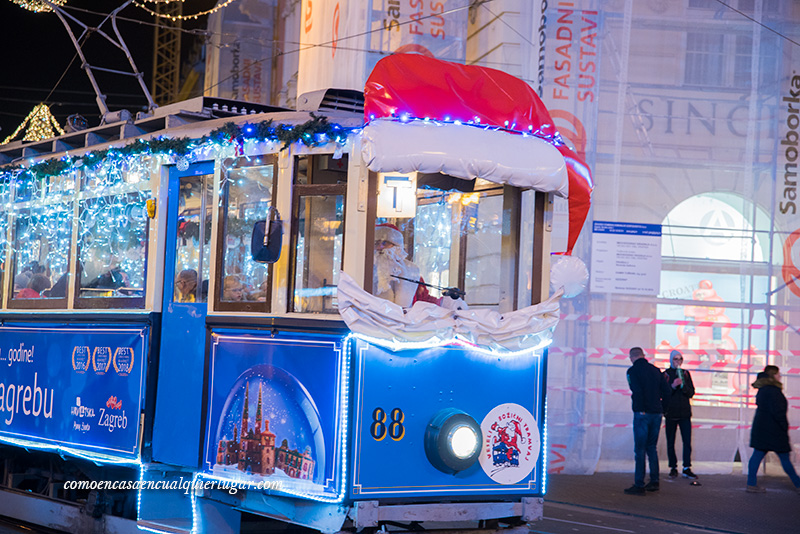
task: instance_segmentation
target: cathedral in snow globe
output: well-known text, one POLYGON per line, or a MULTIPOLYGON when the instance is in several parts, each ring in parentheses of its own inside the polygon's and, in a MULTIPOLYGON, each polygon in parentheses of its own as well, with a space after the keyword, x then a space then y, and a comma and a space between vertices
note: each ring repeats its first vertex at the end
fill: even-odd
POLYGON ((323 432, 318 411, 309 393, 296 378, 284 370, 270 365, 258 365, 247 370, 237 379, 226 400, 217 426, 216 437, 217 448, 213 473, 219 475, 240 476, 244 474, 254 479, 278 477, 320 484, 325 473, 325 453, 323 432))

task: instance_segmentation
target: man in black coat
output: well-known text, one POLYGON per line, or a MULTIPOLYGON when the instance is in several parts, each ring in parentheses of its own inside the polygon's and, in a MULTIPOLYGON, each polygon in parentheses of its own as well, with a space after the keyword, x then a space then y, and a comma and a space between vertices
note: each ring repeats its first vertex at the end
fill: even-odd
POLYGON ((633 365, 627 370, 627 378, 632 394, 632 399, 635 463, 635 478, 634 485, 624 490, 625 494, 644 496, 646 491, 659 491, 659 467, 656 447, 663 413, 670 395, 670 388, 659 370, 645 359, 643 350, 639 347, 633 347, 628 354, 633 365), (645 454, 649 461, 650 480, 648 484, 644 484, 645 466, 645 454))
POLYGON ((683 447, 683 477, 693 479, 698 478, 691 470, 691 407, 690 400, 693 396, 695 391, 690 373, 682 368, 683 358, 682 354, 676 350, 672 350, 670 354, 670 367, 664 372, 664 376, 671 389, 665 417, 665 428, 668 458, 670 469, 670 478, 678 477, 677 460, 675 449, 676 430, 679 426, 683 447))

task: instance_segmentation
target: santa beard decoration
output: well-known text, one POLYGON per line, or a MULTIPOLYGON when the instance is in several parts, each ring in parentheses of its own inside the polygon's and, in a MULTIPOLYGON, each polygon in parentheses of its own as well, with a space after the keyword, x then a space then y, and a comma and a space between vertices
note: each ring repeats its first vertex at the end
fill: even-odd
POLYGON ((404 257, 403 251, 400 247, 394 246, 375 251, 374 257, 373 290, 374 295, 391 301, 403 307, 409 307, 413 304, 414 296, 418 288, 418 284, 393 277, 399 276, 413 280, 419 280, 420 272, 418 268, 404 257))

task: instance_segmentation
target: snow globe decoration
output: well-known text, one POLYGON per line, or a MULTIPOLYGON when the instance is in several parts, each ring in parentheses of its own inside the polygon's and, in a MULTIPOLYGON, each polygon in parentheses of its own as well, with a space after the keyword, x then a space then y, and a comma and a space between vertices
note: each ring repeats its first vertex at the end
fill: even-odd
POLYGON ((216 454, 213 471, 216 475, 256 482, 263 479, 281 479, 284 486, 302 487, 323 484, 326 462, 324 441, 319 412, 308 391, 293 375, 278 367, 264 364, 252 367, 237 378, 224 404, 215 432, 216 454))

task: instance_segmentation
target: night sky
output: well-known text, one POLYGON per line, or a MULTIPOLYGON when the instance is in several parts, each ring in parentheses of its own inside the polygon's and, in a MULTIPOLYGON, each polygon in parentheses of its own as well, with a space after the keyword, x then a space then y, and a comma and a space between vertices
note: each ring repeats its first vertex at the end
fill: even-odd
MULTIPOLYGON (((7 0, 0 0, 0 40, 2 44, 3 66, 0 77, 0 142, 11 134, 37 104, 44 102, 50 103, 52 112, 63 128, 67 116, 76 113, 86 118, 90 127, 99 125, 100 115, 94 92, 87 76, 82 69, 73 44, 65 28, 55 13, 33 13, 7 0)), ((154 17, 132 3, 121 12, 118 26, 139 70, 144 73, 145 83, 149 89, 151 85, 154 17)), ((147 101, 133 77, 105 73, 95 73, 100 89, 107 96, 106 103, 111 111, 127 109, 133 113, 146 109, 147 101)), ((88 40, 83 51, 92 66, 129 71, 129 64, 123 53, 101 36, 94 34, 88 40)), ((102 2, 86 0, 67 0, 66 11, 88 26, 97 25, 108 12, 123 4, 125 0, 107 0, 102 2)), ((190 0, 185 3, 184 15, 214 6, 214 0, 190 0)), ((200 21, 184 23, 185 27, 205 27, 207 16, 200 21)), ((182 51, 185 55, 188 48, 186 40, 194 38, 185 33, 182 51)), ((110 22, 101 27, 107 34, 114 35, 110 22)), ((81 28, 73 25, 76 38, 80 36, 81 28)))

